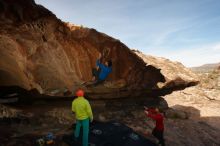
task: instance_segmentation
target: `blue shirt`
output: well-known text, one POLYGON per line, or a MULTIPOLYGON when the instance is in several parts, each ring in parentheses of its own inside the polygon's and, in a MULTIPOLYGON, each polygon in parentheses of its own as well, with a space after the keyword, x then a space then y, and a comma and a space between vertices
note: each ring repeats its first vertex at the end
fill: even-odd
POLYGON ((96 64, 100 69, 99 78, 101 80, 105 80, 107 78, 108 74, 110 74, 112 72, 112 68, 110 67, 108 67, 100 63, 100 60, 98 60, 97 59, 96 64))

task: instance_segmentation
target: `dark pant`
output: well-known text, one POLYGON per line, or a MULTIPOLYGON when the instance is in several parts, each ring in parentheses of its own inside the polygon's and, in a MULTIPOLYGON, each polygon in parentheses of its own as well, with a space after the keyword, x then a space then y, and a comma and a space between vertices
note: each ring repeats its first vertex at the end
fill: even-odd
POLYGON ((159 140, 159 144, 162 144, 160 145, 165 146, 164 137, 163 135, 164 131, 160 131, 156 129, 155 128, 152 132, 152 136, 153 135, 159 140))
POLYGON ((94 68, 92 70, 92 74, 94 78, 95 76, 95 81, 93 85, 95 86, 104 82, 104 80, 101 80, 99 79, 100 69, 96 70, 98 69, 94 68))

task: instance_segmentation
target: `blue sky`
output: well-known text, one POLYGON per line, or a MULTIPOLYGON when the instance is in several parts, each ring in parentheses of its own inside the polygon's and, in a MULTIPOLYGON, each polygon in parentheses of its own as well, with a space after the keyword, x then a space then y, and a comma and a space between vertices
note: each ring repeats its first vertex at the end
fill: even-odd
POLYGON ((44 6, 53 12, 59 18, 64 21, 83 26, 96 29, 118 39, 124 43, 130 48, 140 50, 146 54, 168 58, 174 61, 178 61, 189 67, 196 66, 208 63, 220 62, 220 0, 135 0, 59 0, 36 0, 36 3, 44 6))

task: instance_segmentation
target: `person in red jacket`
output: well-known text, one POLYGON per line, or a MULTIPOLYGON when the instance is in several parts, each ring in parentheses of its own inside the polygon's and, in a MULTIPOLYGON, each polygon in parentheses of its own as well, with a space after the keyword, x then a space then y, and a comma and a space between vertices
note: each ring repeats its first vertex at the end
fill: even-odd
POLYGON ((153 128, 152 135, 153 135, 159 140, 159 144, 163 146, 165 146, 164 137, 164 125, 163 120, 164 122, 164 116, 160 113, 158 108, 146 108, 145 106, 145 111, 144 111, 147 117, 149 117, 157 122, 156 123, 154 130, 153 128))

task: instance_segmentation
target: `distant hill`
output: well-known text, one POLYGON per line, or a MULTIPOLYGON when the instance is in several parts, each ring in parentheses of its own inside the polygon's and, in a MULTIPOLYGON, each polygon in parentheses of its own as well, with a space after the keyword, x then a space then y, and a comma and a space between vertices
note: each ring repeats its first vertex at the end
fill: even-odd
POLYGON ((205 64, 201 66, 196 67, 192 67, 191 69, 196 72, 209 72, 214 70, 220 67, 220 61, 219 63, 207 64, 205 64))

